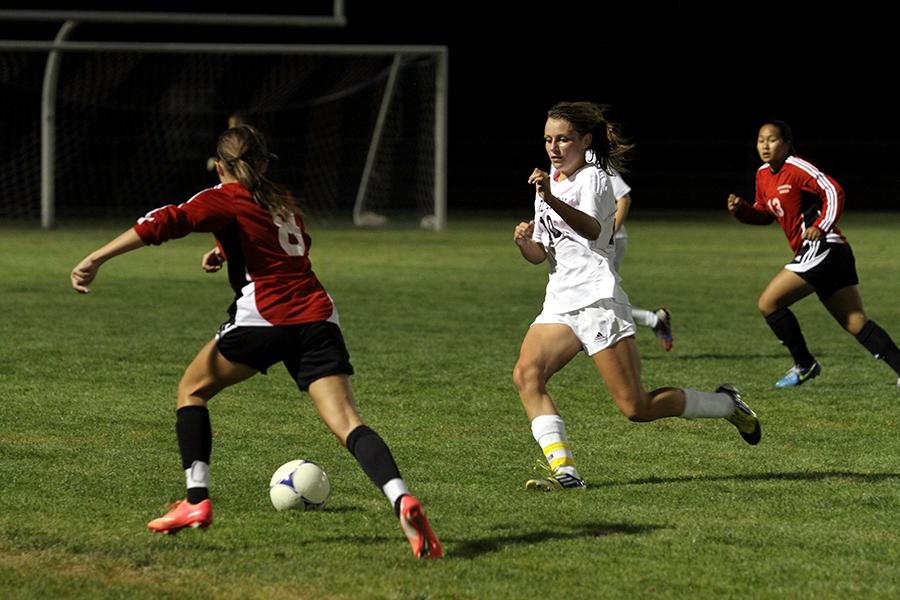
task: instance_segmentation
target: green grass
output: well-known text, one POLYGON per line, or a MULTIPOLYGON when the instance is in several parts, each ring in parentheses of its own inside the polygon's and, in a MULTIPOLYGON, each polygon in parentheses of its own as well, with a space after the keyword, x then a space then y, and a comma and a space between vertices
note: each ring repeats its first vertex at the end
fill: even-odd
MULTIPOLYGON (((900 593, 900 476, 896 377, 840 329, 814 297, 795 306, 811 348, 824 366, 823 376, 799 389, 776 391, 772 384, 791 362, 755 310, 756 299, 768 280, 791 256, 779 229, 739 226, 724 215, 653 219, 634 215, 623 276, 633 304, 651 309, 665 304, 673 313, 676 347, 667 355, 647 329, 638 332, 646 388, 670 385, 710 389, 724 381, 736 382, 762 419, 764 436, 758 448, 745 445, 727 422, 670 420, 632 424, 618 413, 589 361, 580 356, 550 383, 567 423, 587 491, 561 494, 527 493, 522 486, 539 454, 509 377, 522 336, 540 307, 547 272, 520 259, 511 238, 516 219, 456 220, 446 233, 311 228, 313 266, 337 302, 355 369, 354 388, 362 415, 390 444, 407 481, 424 502, 446 548, 446 560, 426 563, 414 560, 386 502, 327 431, 281 367, 220 394, 211 404, 214 439, 212 481, 217 520, 210 530, 163 537, 146 532, 145 523, 184 492, 174 430, 174 390, 184 367, 224 319, 231 295, 223 274, 203 275, 198 262, 211 237, 198 235, 120 257, 105 266, 88 297, 70 291, 67 273, 81 257, 128 225, 65 226, 50 232, 7 226, 0 230, 0 598, 470 598, 673 597, 896 598, 900 593), (275 513, 265 491, 274 468, 295 457, 312 458, 326 467, 334 487, 328 510, 320 513, 275 513)), ((899 214, 847 214, 842 224, 855 249, 868 314, 900 340, 899 214)))

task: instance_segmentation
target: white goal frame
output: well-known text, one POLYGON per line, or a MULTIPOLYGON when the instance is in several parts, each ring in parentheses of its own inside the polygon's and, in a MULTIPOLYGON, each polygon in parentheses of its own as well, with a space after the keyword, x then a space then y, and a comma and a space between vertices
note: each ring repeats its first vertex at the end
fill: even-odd
MULTIPOLYGON (((41 227, 47 230, 55 225, 55 118, 57 85, 62 54, 72 52, 94 53, 113 52, 196 54, 235 54, 280 55, 293 54, 363 56, 394 56, 394 61, 389 79, 381 100, 378 119, 371 140, 353 211, 355 225, 359 223, 363 199, 369 183, 371 168, 380 141, 382 125, 394 92, 395 73, 402 58, 413 56, 432 56, 435 60, 434 135, 433 230, 445 230, 447 219, 447 168, 448 48, 444 46, 416 45, 337 45, 315 44, 234 44, 135 42, 79 42, 65 41, 77 24, 76 20, 66 20, 53 41, 17 40, 0 40, 0 50, 47 52, 48 56, 43 85, 41 117, 41 227)), ((164 13, 151 14, 144 20, 134 13, 56 13, 45 11, 0 11, 0 19, 47 20, 53 16, 117 22, 125 15, 130 22, 164 22, 170 16, 164 13)), ((341 26, 342 15, 338 15, 337 5, 341 2, 335 2, 335 20, 326 22, 316 17, 294 17, 303 20, 314 19, 313 26, 341 26)), ((285 24, 272 14, 267 21, 250 24, 285 24)), ((238 15, 218 15, 216 23, 238 15)), ((183 23, 186 15, 178 14, 183 23)))

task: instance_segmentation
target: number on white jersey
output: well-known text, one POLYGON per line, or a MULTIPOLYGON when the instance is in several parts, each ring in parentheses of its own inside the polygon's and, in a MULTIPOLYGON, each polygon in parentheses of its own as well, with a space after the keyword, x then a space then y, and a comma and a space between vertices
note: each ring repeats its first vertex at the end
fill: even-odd
POLYGON ((557 239, 562 236, 562 233, 553 225, 552 220, 549 214, 545 212, 540 218, 541 223, 548 232, 550 234, 551 242, 557 239))
POLYGON ((297 224, 293 214, 291 212, 289 220, 285 221, 280 215, 274 215, 274 222, 278 228, 278 236, 280 245, 287 254, 291 256, 304 256, 306 249, 303 237, 302 231, 297 224))

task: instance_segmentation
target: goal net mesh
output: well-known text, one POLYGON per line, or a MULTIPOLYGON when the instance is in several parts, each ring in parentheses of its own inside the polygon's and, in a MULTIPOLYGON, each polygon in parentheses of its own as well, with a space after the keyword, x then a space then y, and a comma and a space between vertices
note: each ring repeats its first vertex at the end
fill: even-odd
MULTIPOLYGON (((68 53, 62 57, 56 102, 55 207, 57 218, 136 217, 159 205, 183 202, 202 189, 219 183, 214 171, 208 170, 208 159, 214 155, 217 135, 227 127, 228 117, 237 110, 268 137, 270 150, 280 157, 270 165, 270 178, 292 189, 306 215, 350 221, 391 69, 394 55, 313 55, 167 54, 126 52, 68 53)), ((432 55, 402 56, 360 209, 367 214, 416 222, 434 212, 435 143, 434 128, 437 58, 432 55)), ((0 116, 0 219, 40 219, 41 93, 46 55, 41 53, 0 51, 0 94, 4 99, 0 116)))

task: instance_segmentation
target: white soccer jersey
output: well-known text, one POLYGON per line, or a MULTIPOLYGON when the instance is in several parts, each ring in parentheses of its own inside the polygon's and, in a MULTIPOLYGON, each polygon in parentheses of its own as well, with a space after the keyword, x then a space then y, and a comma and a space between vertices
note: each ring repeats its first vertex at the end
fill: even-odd
MULTIPOLYGON (((619 173, 614 169, 610 168, 610 181, 614 195, 617 200, 630 193, 631 189, 619 173)), ((627 232, 624 223, 616 233, 615 238, 621 246, 627 243, 627 232)), ((615 250, 618 254, 619 249, 615 250)))
MULTIPOLYGON (((614 196, 617 200, 630 193, 631 189, 630 187, 618 171, 609 166, 609 178, 614 196)), ((627 232, 623 224, 615 235, 615 240, 627 240, 627 232)), ((585 160, 590 165, 594 165, 594 151, 589 149, 585 153, 585 160)), ((551 164, 550 173, 551 177, 555 174, 556 170, 551 164)))
POLYGON ((618 199, 630 193, 631 189, 619 173, 614 169, 610 168, 611 173, 609 176, 613 193, 616 199, 618 199))
POLYGON ((609 176, 602 170, 588 163, 570 178, 557 182, 551 178, 551 192, 557 198, 596 219, 601 226, 600 236, 595 240, 589 240, 578 234, 536 194, 533 240, 542 244, 547 252, 549 275, 544 304, 544 311, 558 313, 570 312, 585 307, 600 299, 616 297, 619 278, 613 266, 614 248, 612 237, 616 207, 616 202, 609 176))
MULTIPOLYGON (((617 200, 630 193, 631 189, 618 171, 609 166, 609 173, 608 173, 614 196, 617 200)), ((590 165, 594 165, 594 151, 590 149, 585 152, 585 161, 590 165)), ((550 175, 555 176, 556 168, 551 165, 550 170, 550 175)))

